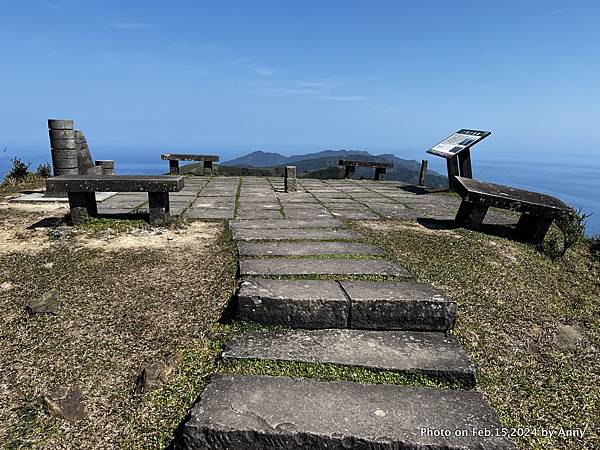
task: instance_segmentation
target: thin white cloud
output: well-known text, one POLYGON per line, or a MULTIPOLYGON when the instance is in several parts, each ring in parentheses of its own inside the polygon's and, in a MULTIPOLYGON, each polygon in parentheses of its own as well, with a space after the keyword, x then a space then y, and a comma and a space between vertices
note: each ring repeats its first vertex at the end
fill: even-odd
POLYGON ((355 96, 319 96, 319 99, 325 100, 338 101, 362 101, 367 100, 367 97, 354 95, 355 96))
POLYGON ((255 64, 251 64, 246 67, 250 69, 253 71, 257 74, 263 76, 268 76, 272 75, 276 73, 276 71, 266 66, 259 65, 255 64))
POLYGON ((137 30, 146 29, 151 27, 149 24, 141 22, 110 22, 106 24, 106 25, 112 28, 134 31, 137 30))
POLYGON ((268 95, 310 95, 317 94, 321 92, 320 90, 311 89, 307 88, 298 88, 300 89, 292 88, 270 88, 263 91, 268 95))
POLYGON ((34 40, 22 40, 18 42, 21 46, 29 48, 34 48, 39 46, 39 42, 34 40))
POLYGON ((534 21, 549 17, 554 15, 562 13, 568 10, 570 8, 565 7, 565 8, 558 9, 539 16, 533 18, 534 21))
POLYGON ((324 90, 329 89, 335 88, 344 84, 340 81, 334 80, 319 80, 315 81, 302 81, 298 82, 298 85, 311 88, 316 88, 324 90))
POLYGON ((240 57, 242 58, 237 58, 230 61, 230 64, 235 65, 251 70, 257 74, 261 76, 270 76, 277 73, 274 69, 259 63, 255 62, 254 58, 250 57, 240 57))

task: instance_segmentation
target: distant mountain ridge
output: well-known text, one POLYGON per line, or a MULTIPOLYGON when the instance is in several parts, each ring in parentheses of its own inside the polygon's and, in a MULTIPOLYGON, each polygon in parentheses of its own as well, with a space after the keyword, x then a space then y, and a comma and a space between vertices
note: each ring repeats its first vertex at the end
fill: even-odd
MULTIPOLYGON (((274 169, 286 165, 296 165, 299 177, 324 178, 342 178, 343 172, 338 165, 339 159, 346 159, 380 161, 389 161, 394 163, 394 167, 386 172, 385 179, 417 184, 419 175, 420 163, 414 160, 401 159, 392 154, 374 155, 364 150, 325 150, 318 152, 291 156, 287 157, 278 153, 260 151, 256 151, 235 159, 221 163, 221 166, 234 167, 248 169, 274 169)), ((434 171, 428 171, 427 183, 431 187, 438 188, 447 187, 447 178, 434 171)), ((357 168, 357 177, 372 178, 374 169, 364 168, 357 168)))

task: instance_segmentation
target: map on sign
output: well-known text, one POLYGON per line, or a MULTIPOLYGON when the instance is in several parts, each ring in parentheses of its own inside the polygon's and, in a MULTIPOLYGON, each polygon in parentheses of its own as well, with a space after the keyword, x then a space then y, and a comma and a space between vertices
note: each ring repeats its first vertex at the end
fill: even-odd
POLYGON ((469 148, 491 134, 491 132, 487 131, 472 130, 466 129, 461 129, 427 151, 428 153, 433 154, 447 158, 452 158, 462 151, 469 148))

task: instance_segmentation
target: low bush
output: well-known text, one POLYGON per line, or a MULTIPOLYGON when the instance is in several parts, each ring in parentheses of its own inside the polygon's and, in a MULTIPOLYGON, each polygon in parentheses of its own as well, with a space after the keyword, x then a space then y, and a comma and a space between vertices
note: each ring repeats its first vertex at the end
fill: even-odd
POLYGON ((544 245, 544 252, 553 259, 559 259, 564 257, 567 251, 585 239, 585 221, 588 216, 580 210, 572 210, 570 213, 554 221, 559 233, 550 234, 544 245))
POLYGON ((40 164, 36 170, 35 175, 40 178, 48 178, 52 176, 50 163, 45 162, 47 163, 44 163, 40 164))
POLYGON ((38 166, 35 172, 30 172, 31 163, 25 162, 17 157, 11 159, 12 166, 10 170, 5 174, 2 186, 13 186, 33 182, 50 177, 51 175, 51 167, 49 163, 43 163, 38 166))

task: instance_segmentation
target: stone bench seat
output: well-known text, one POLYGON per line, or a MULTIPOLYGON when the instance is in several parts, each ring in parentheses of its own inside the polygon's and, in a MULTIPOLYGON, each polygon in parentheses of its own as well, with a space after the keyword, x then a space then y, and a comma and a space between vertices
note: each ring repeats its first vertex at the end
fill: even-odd
POLYGON ((166 225, 170 219, 169 192, 178 192, 184 188, 184 177, 131 175, 60 175, 46 180, 46 189, 67 192, 71 214, 71 219, 74 225, 84 223, 88 216, 97 216, 97 209, 95 192, 147 192, 149 203, 149 220, 152 225, 166 225))
POLYGON ((457 191, 463 199, 456 216, 456 221, 458 225, 471 229, 478 229, 481 225, 490 206, 522 213, 516 228, 517 237, 521 240, 537 244, 542 242, 554 219, 560 218, 572 213, 572 209, 567 205, 557 198, 549 195, 476 180, 462 177, 455 177, 457 191))
POLYGON ((203 162, 204 173, 208 172, 212 174, 213 162, 219 162, 219 156, 215 155, 186 154, 185 154, 164 153, 166 154, 161 154, 161 160, 169 160, 169 174, 180 174, 180 170, 179 161, 194 161, 203 162))
POLYGON ((393 168, 393 162, 379 161, 369 161, 347 160, 341 159, 338 163, 339 166, 343 166, 345 169, 345 178, 353 178, 357 167, 370 167, 375 168, 375 173, 374 180, 378 181, 382 181, 386 172, 387 168, 393 168))

